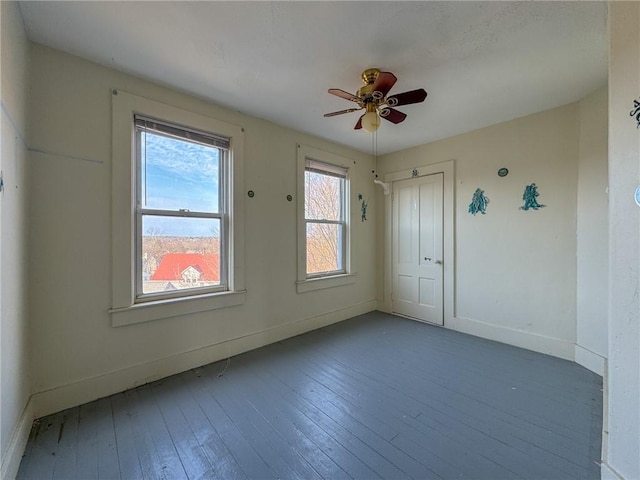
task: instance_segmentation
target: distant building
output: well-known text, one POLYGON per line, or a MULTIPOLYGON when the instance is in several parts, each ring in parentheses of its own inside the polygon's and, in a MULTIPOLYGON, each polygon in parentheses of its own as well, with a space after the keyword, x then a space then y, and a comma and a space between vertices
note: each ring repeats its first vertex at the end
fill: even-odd
POLYGON ((168 253, 163 256, 156 270, 150 275, 150 281, 182 282, 183 284, 218 283, 220 277, 219 254, 173 253, 168 253))

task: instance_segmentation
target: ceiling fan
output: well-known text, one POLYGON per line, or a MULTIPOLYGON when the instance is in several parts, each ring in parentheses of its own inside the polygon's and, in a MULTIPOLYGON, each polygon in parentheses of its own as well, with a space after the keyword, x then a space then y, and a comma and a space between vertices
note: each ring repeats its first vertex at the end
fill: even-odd
POLYGON ((329 93, 356 103, 359 108, 351 108, 325 114, 324 117, 331 117, 366 109, 365 113, 358 119, 354 129, 363 129, 369 132, 374 132, 378 129, 381 117, 395 124, 402 123, 407 115, 391 107, 393 107, 423 102, 427 96, 427 92, 423 89, 419 89, 388 96, 386 96, 398 79, 392 72, 383 72, 376 68, 371 68, 364 71, 361 76, 364 86, 357 90, 355 95, 340 89, 328 89, 329 93))

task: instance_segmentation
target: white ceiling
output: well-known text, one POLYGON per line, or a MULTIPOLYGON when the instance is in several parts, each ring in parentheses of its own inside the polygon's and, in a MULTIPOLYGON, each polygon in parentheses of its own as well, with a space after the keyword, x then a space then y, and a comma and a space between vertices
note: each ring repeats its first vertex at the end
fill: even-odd
POLYGON ((168 86, 275 123, 313 134, 371 153, 372 134, 352 130, 361 112, 325 119, 322 114, 354 106, 351 102, 326 93, 329 87, 355 92, 361 85, 360 73, 373 66, 394 73, 398 79, 390 94, 424 87, 429 95, 424 103, 397 108, 409 116, 398 126, 384 121, 378 132, 378 153, 396 151, 576 101, 607 82, 607 51, 606 2, 250 2, 42 2, 19 2, 29 39, 168 86))

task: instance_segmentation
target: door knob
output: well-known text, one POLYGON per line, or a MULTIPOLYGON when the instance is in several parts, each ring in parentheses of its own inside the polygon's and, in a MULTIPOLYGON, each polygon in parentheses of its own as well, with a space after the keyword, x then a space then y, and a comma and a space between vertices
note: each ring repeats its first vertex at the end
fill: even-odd
POLYGON ((443 261, 441 260, 435 260, 434 263, 438 265, 442 265, 443 263, 443 261))

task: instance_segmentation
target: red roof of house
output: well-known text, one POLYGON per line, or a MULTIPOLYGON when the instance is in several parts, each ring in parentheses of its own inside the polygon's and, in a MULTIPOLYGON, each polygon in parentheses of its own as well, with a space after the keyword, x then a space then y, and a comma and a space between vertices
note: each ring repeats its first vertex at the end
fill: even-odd
POLYGON ((190 266, 195 268, 202 273, 200 280, 205 281, 219 281, 219 258, 218 254, 204 254, 182 253, 168 253, 163 256, 158 267, 149 280, 158 280, 167 281, 182 280, 182 272, 190 266))

